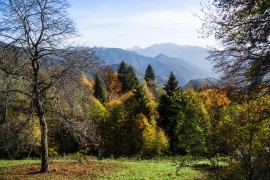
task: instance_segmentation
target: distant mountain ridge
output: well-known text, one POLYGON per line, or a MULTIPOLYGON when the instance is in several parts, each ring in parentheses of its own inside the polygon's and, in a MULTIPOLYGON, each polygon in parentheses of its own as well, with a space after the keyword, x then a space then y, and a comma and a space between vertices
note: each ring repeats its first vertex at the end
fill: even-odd
MULTIPOLYGON (((121 49, 119 48, 102 48, 97 52, 99 56, 105 63, 105 65, 111 65, 115 69, 121 61, 123 61, 133 66, 135 69, 139 79, 143 79, 146 68, 150 64, 154 70, 159 85, 163 85, 166 81, 171 71, 174 73, 181 86, 183 86, 189 81, 193 79, 213 77, 211 73, 205 70, 201 69, 201 66, 199 67, 184 59, 176 57, 170 57, 162 53, 159 53, 155 56, 146 56, 142 55, 135 51, 144 51, 144 49, 139 47, 133 47, 134 51, 121 49)), ((0 48, 8 44, 0 41, 0 48)), ((61 59, 57 59, 57 57, 53 57, 58 61, 61 61, 61 59)), ((45 64, 49 65, 48 61, 44 61, 45 64)), ((169 45, 175 46, 173 43, 169 45)), ((156 45, 159 46, 161 45, 156 45)))
POLYGON ((143 74, 150 63, 157 77, 157 80, 161 83, 165 83, 171 70, 174 73, 179 82, 182 86, 191 79, 204 78, 211 76, 211 73, 201 69, 193 64, 180 58, 170 57, 163 54, 159 54, 154 57, 144 56, 132 51, 129 51, 118 48, 103 48, 97 53, 100 57, 105 63, 107 65, 118 64, 123 61, 131 65, 143 74))
MULTIPOLYGON (((174 57, 183 59, 207 71, 211 72, 213 67, 213 66, 210 62, 205 60, 205 59, 208 55, 208 49, 202 47, 196 46, 190 46, 186 45, 182 46, 172 43, 164 43, 162 44, 157 44, 144 48, 143 48, 136 46, 135 47, 126 49, 129 51, 133 51, 144 56, 153 57, 154 57, 160 54, 163 54, 170 57, 174 57)), ((214 74, 215 73, 211 74, 214 75, 214 74)))

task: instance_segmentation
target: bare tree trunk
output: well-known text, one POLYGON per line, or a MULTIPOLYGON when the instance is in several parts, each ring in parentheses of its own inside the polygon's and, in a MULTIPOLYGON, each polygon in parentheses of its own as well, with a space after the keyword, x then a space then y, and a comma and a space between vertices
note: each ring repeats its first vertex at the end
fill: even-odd
MULTIPOLYGON (((41 89, 39 81, 39 69, 40 65, 39 64, 38 59, 34 58, 32 61, 33 75, 33 89, 32 93, 34 97, 33 102, 34 108, 36 111, 37 115, 39 119, 41 134, 41 168, 40 172, 47 172, 49 171, 48 162, 48 142, 47 125, 45 117, 45 113, 42 101, 41 99, 42 99, 41 89)), ((35 56, 38 57, 38 54, 36 49, 35 56)))
POLYGON ((41 132, 41 168, 40 172, 47 172, 49 171, 48 162, 48 130, 46 121, 44 111, 43 106, 39 98, 40 98, 39 95, 37 95, 35 100, 34 101, 34 105, 36 108, 36 112, 39 119, 40 128, 41 132))
POLYGON ((47 129, 47 125, 44 115, 43 115, 39 117, 41 132, 41 160, 42 158, 41 164, 41 168, 40 172, 47 172, 49 171, 48 160, 48 146, 47 129))
POLYGON ((49 171, 48 162, 48 130, 46 121, 44 111, 43 106, 39 98, 40 98, 39 95, 37 95, 35 100, 35 104, 37 112, 37 115, 39 119, 41 134, 41 168, 40 172, 47 172, 49 171))

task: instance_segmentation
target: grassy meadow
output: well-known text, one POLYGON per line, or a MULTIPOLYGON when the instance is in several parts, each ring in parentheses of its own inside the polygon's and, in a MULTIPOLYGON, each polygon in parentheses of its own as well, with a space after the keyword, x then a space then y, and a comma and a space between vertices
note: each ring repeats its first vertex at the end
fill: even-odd
POLYGON ((201 162, 206 166, 197 166, 183 167, 177 170, 177 161, 167 159, 161 160, 141 160, 123 159, 113 160, 115 159, 98 160, 88 157, 79 157, 75 158, 61 158, 50 160, 50 173, 38 173, 40 166, 40 160, 27 159, 25 160, 0 160, 0 179, 118 179, 147 180, 154 179, 152 180, 160 179, 164 180, 177 179, 185 180, 204 179, 208 179, 209 173, 205 167, 209 167, 209 163, 204 161, 201 162))

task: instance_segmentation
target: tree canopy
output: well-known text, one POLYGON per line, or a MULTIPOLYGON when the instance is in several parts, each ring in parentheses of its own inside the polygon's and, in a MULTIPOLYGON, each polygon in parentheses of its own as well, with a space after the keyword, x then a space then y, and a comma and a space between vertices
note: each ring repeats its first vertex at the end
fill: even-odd
POLYGON ((270 76, 269 78, 270 60, 270 52, 269 48, 270 32, 270 17, 269 13, 270 7, 270 2, 267 0, 232 0, 234 1, 226 0, 214 0, 212 4, 204 6, 202 10, 204 14, 202 19, 203 23, 202 34, 206 36, 214 35, 215 39, 221 44, 221 49, 212 49, 209 59, 214 62, 215 68, 223 73, 223 80, 232 86, 237 85, 237 90, 241 89, 241 92, 246 92, 259 91, 260 89, 267 88, 269 92, 270 76))

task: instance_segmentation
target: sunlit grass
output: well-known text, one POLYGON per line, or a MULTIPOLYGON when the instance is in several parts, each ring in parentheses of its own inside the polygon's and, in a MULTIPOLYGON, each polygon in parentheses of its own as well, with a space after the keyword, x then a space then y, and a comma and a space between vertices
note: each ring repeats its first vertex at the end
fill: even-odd
POLYGON ((115 173, 105 177, 102 177, 102 179, 130 179, 134 180, 139 179, 137 180, 146 179, 154 179, 152 180, 158 179, 167 180, 174 179, 189 180, 200 179, 204 179, 204 173, 191 167, 188 167, 182 168, 177 172, 175 163, 169 160, 163 160, 159 161, 155 160, 154 161, 150 160, 135 161, 125 160, 122 161, 116 160, 113 161, 122 165, 126 166, 127 168, 117 173, 115 173))
MULTIPOLYGON (((41 162, 41 160, 39 159, 24 159, 20 160, 0 160, 0 167, 6 167, 22 165, 31 164, 40 164, 41 162)), ((69 162, 76 161, 78 160, 66 158, 52 158, 54 159, 50 159, 49 162, 69 162)))
POLYGON ((40 160, 36 159, 37 160, 33 159, 26 159, 24 160, 0 160, 0 167, 4 167, 15 166, 20 165, 31 164, 35 164, 40 163, 40 160))
MULTIPOLYGON (((21 171, 29 171, 29 169, 39 169, 40 161, 39 159, 13 160, 0 160, 0 167, 3 171, 2 172, 3 177, 14 178, 22 178, 26 177, 29 178, 33 178, 46 179, 56 177, 61 179, 62 178, 72 177, 74 179, 80 179, 80 177, 88 178, 88 174, 95 174, 95 177, 89 176, 89 179, 93 178, 96 179, 128 179, 132 180, 153 179, 153 180, 160 179, 164 180, 177 179, 186 180, 207 179, 208 175, 207 172, 202 169, 199 169, 195 167, 182 167, 177 170, 177 158, 173 160, 170 158, 155 159, 151 160, 146 160, 118 159, 106 159, 100 161, 92 157, 86 156, 66 156, 66 157, 50 159, 50 162, 59 162, 57 163, 52 163, 51 167, 57 170, 48 174, 38 175, 29 175, 28 172, 21 172, 26 174, 26 176, 21 174, 19 175, 15 173, 13 176, 9 168, 12 166, 13 169, 21 169, 21 171), (63 168, 63 166, 69 167, 73 169, 77 168, 76 172, 68 171, 67 173, 63 168), (11 173, 7 175, 6 173, 11 173)), ((198 164, 205 164, 209 165, 208 161, 203 160, 198 164)))

